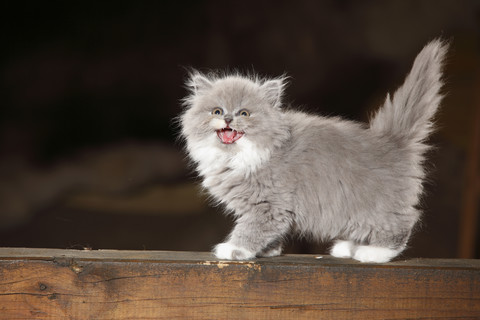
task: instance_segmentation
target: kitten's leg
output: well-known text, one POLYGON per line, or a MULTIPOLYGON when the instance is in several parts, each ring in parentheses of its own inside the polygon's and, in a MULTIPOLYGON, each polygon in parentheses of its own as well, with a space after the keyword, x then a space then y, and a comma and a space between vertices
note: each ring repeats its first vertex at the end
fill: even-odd
POLYGON ((355 247, 354 243, 352 241, 338 240, 334 242, 334 244, 330 251, 330 255, 340 258, 351 258, 353 254, 355 247))
POLYGON ((255 205, 254 209, 240 216, 233 230, 225 243, 218 244, 214 249, 214 253, 219 259, 238 260, 244 260, 251 259, 257 256, 272 256, 281 254, 281 241, 290 229, 291 223, 291 215, 286 212, 282 212, 274 209, 266 202, 261 205, 255 205))

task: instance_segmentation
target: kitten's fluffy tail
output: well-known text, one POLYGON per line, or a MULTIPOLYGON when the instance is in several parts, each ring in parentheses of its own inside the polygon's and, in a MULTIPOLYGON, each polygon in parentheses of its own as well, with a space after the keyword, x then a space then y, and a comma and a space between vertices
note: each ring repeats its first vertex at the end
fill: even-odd
POLYGON ((448 47, 448 43, 437 39, 426 45, 416 58, 412 68, 404 83, 394 94, 392 99, 388 94, 384 105, 378 111, 370 122, 370 126, 371 130, 381 134, 392 136, 404 143, 411 146, 422 147, 426 147, 422 143, 433 129, 432 119, 441 102, 442 96, 440 92, 443 83, 441 78, 442 74, 442 66, 448 47))

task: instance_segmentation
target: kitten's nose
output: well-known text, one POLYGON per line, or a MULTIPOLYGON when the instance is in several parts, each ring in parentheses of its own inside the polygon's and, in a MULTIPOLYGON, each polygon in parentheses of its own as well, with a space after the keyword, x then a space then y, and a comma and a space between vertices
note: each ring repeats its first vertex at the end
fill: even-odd
POLYGON ((228 125, 231 121, 232 123, 233 117, 230 115, 225 115, 224 118, 224 120, 228 125))

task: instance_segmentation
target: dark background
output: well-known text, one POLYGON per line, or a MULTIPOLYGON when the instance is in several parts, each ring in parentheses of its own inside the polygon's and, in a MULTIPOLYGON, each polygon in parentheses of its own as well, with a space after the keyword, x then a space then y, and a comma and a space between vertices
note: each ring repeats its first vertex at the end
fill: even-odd
MULTIPOLYGON (((180 101, 186 92, 183 84, 188 68, 255 71, 262 75, 277 76, 286 72, 292 79, 286 94, 288 103, 325 115, 338 115, 353 120, 366 121, 369 114, 381 104, 386 94, 401 84, 416 55, 429 40, 440 36, 452 42, 445 72, 447 96, 437 120, 439 129, 430 141, 437 147, 430 153, 428 165, 431 172, 423 199, 424 217, 404 257, 456 257, 460 217, 466 192, 466 165, 470 157, 475 113, 478 108, 480 83, 479 70, 480 3, 476 1, 417 0, 401 1, 243 1, 125 1, 103 2, 75 1, 3 1, 0 5, 1 44, 0 59, 0 246, 169 250, 208 250, 227 234, 232 222, 217 209, 209 207, 185 161, 181 144, 176 141, 177 129, 171 120, 181 112, 180 101)), ((292 238, 286 252, 323 252, 327 247, 292 238)))

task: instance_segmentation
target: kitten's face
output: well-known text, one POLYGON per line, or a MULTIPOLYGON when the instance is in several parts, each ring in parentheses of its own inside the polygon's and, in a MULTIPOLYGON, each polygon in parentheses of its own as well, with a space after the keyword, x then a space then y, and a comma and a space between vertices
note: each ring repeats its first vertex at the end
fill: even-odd
POLYGON ((212 81, 204 77, 196 80, 196 90, 188 99, 189 108, 182 117, 182 132, 189 142, 208 144, 229 152, 240 151, 243 145, 247 143, 254 144, 257 148, 269 149, 279 144, 280 140, 285 139, 285 126, 283 122, 283 114, 278 106, 283 84, 278 82, 273 84, 268 82, 260 84, 248 79, 239 77, 228 77, 212 81))

